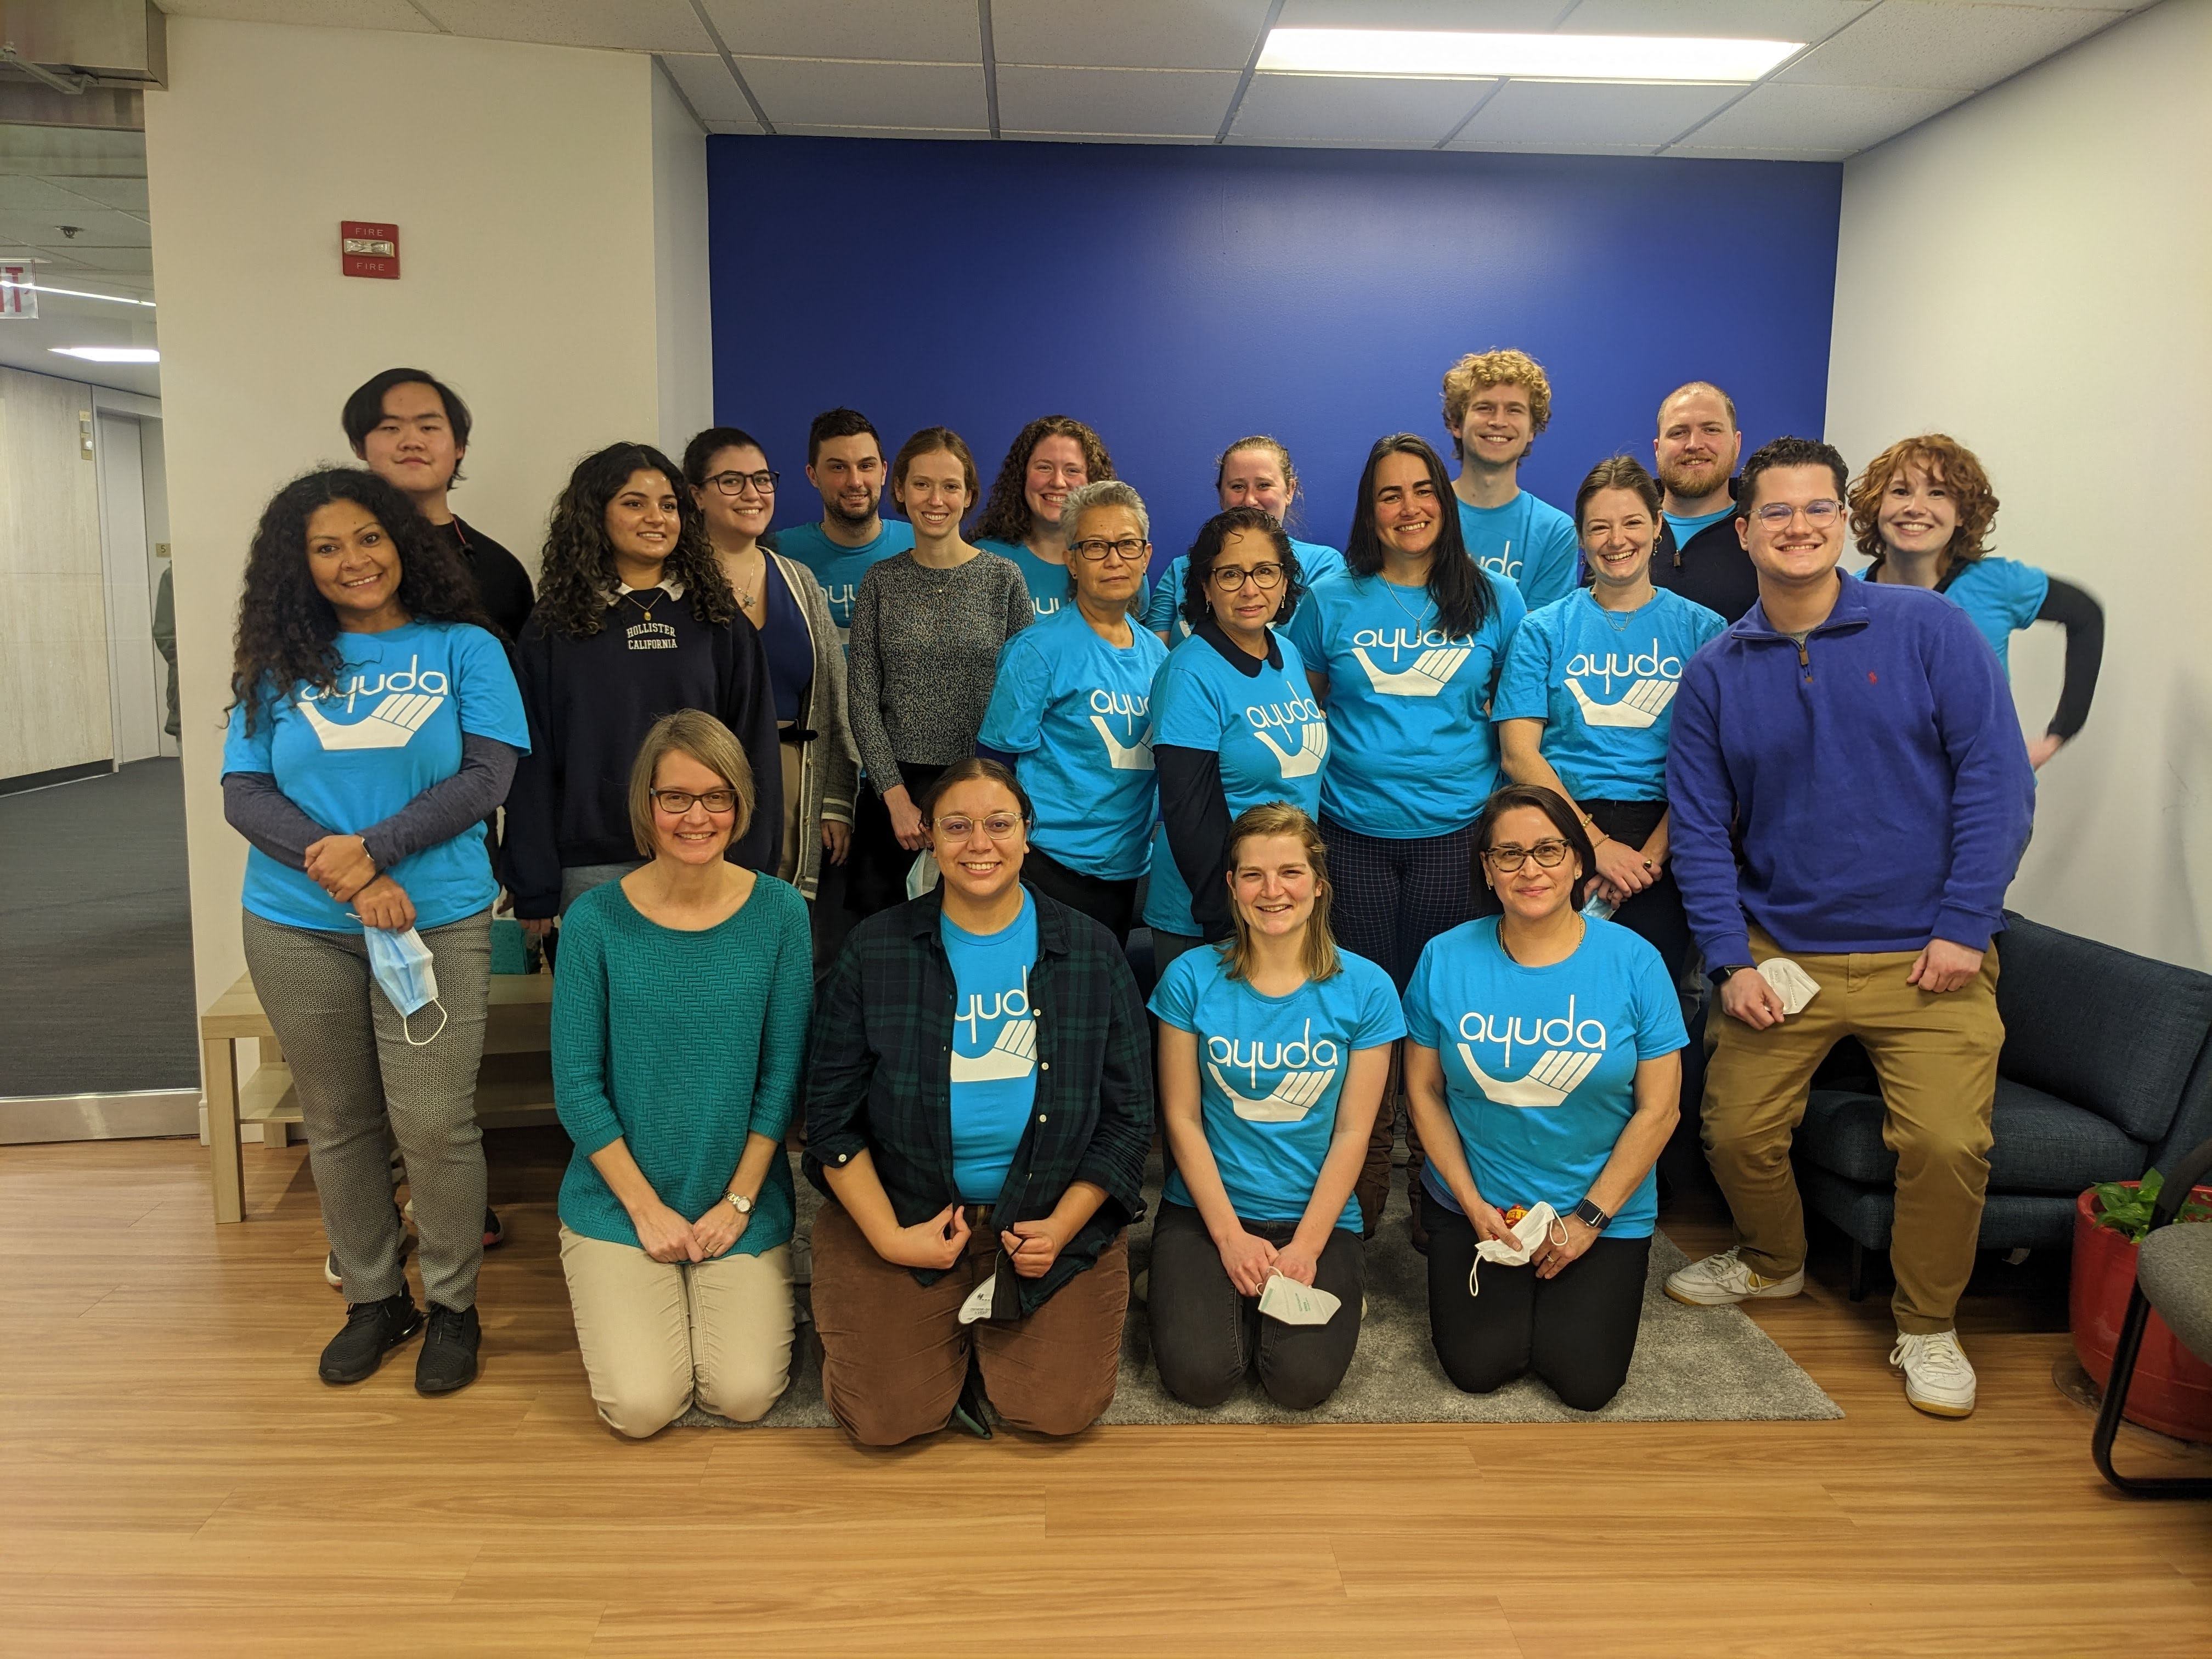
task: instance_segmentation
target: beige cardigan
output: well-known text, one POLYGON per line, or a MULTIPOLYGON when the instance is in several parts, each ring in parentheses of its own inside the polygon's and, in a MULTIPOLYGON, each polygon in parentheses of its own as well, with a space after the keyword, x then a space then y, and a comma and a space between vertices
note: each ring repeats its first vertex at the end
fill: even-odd
POLYGON ((823 819, 852 823, 858 766, 848 714, 845 655, 821 584, 806 567, 783 555, 770 553, 788 589, 797 600, 811 641, 815 671, 798 716, 798 727, 816 733, 802 750, 799 825, 799 859, 793 884, 811 901, 817 894, 823 853, 818 827, 823 819))

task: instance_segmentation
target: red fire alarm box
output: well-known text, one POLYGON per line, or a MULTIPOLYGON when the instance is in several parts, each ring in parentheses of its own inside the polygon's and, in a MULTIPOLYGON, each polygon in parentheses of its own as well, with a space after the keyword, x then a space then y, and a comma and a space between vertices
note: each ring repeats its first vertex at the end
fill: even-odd
POLYGON ((341 223, 342 271, 347 276, 398 279, 400 273, 397 224, 347 221, 341 223))

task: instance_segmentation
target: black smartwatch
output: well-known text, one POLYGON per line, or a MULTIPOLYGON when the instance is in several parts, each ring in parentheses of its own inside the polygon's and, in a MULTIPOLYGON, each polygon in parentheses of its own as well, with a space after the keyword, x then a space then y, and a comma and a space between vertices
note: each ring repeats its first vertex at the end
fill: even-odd
POLYGON ((1579 1220, 1596 1232, 1602 1234, 1613 1218, 1586 1197, 1577 1205, 1571 1213, 1574 1218, 1579 1220))
POLYGON ((1735 973, 1752 970, 1752 963, 1726 965, 1709 970, 1708 976, 1717 988, 1735 973))

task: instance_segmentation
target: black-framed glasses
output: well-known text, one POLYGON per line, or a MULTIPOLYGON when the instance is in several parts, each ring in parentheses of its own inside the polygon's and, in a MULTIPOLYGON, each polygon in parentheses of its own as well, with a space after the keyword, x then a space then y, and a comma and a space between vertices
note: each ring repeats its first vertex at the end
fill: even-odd
POLYGON ((1785 528, 1801 512, 1809 526, 1816 529, 1824 529, 1833 524, 1843 511, 1841 504, 1835 500, 1824 498, 1804 504, 1802 507, 1778 502, 1766 504, 1755 509, 1753 514, 1768 530, 1778 532, 1785 528))
POLYGON ((703 806, 710 814, 722 814, 734 810, 738 800, 737 791, 725 787, 701 793, 695 793, 672 789, 657 789, 652 792, 653 799, 661 811, 673 816, 686 814, 695 803, 703 806))
POLYGON ((934 828, 940 834, 951 841, 967 841, 979 824, 990 840, 1001 842, 1012 838, 1024 827, 1024 820, 1016 813, 993 813, 980 820, 961 816, 939 817, 934 820, 934 828))
POLYGON ((1069 550, 1090 562, 1101 562, 1110 554, 1127 562, 1135 562, 1144 557, 1148 544, 1143 538, 1124 538, 1118 539, 1091 538, 1070 544, 1069 550))
POLYGON ((1240 590, 1248 580, 1262 592, 1273 591, 1281 585, 1285 568, 1278 563, 1260 563, 1247 569, 1239 567, 1216 565, 1210 573, 1210 580, 1214 586, 1225 592, 1234 592, 1240 590))
POLYGON ((768 469, 749 473, 730 471, 711 476, 707 481, 724 495, 737 495, 744 493, 745 486, 750 485, 755 493, 764 496, 774 493, 780 477, 778 472, 768 469))
POLYGON ((1481 856, 1489 866, 1502 873, 1513 873, 1522 869, 1527 860, 1533 857, 1539 866, 1545 868, 1553 868, 1564 862, 1570 850, 1569 844, 1563 839, 1547 837, 1524 849, 1512 845, 1485 850, 1481 856))

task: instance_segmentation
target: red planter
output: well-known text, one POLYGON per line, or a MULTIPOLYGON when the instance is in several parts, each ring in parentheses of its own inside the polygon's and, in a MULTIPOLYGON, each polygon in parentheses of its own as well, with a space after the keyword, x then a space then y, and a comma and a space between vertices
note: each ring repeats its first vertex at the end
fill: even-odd
MULTIPOLYGON (((2070 1326, 2077 1358, 2100 1389, 2108 1385, 2112 1360, 2135 1281, 2138 1246, 2120 1232, 2096 1224, 2094 1193, 2086 1191, 2077 1199, 2069 1296, 2070 1326)), ((2154 1310, 2149 1317, 2129 1389, 2124 1418, 2170 1437, 2212 1443, 2212 1364, 2190 1353, 2154 1310)), ((2195 1197, 2212 1203, 2212 1188, 2197 1188, 2195 1197)), ((2210 1221, 2173 1224, 2212 1225, 2210 1221)))

